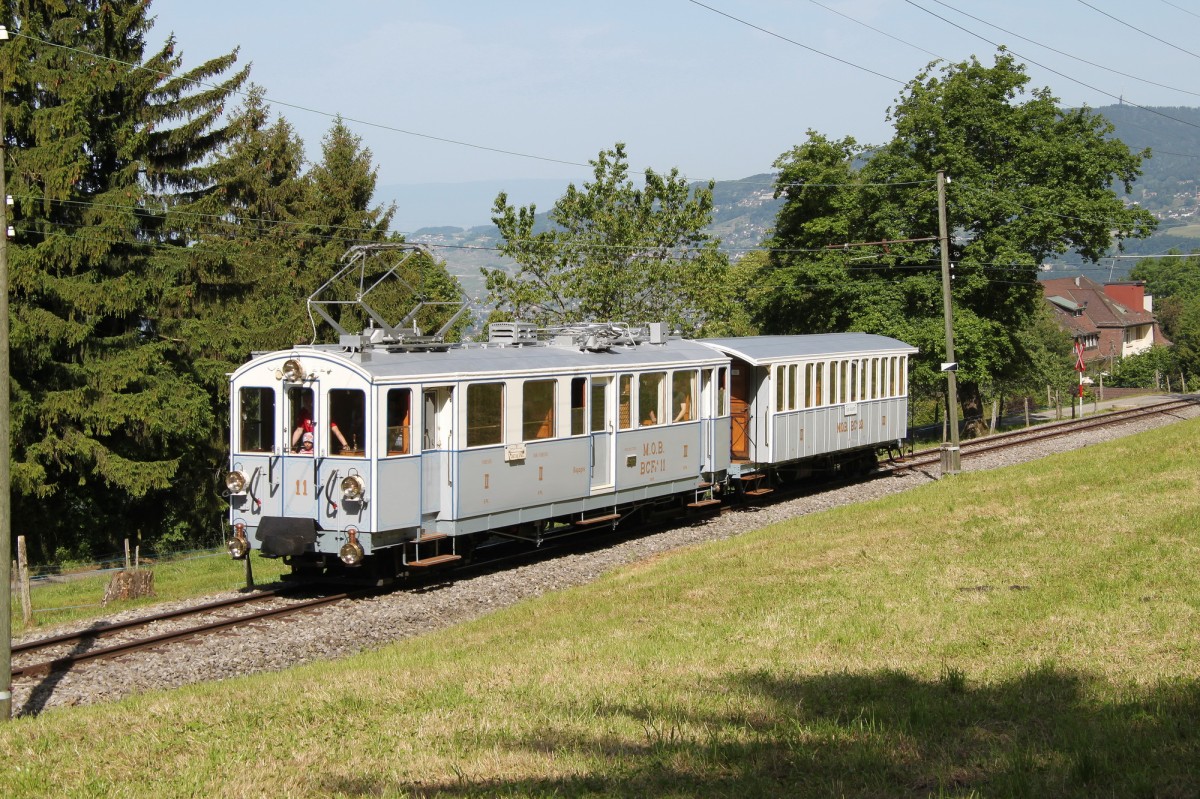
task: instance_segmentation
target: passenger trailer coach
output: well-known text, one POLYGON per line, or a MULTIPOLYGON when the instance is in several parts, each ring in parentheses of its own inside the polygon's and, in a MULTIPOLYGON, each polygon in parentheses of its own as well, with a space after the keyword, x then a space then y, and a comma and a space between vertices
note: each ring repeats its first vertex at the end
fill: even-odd
MULTIPOLYGON (((907 414, 906 360, 916 349, 894 339, 864 333, 687 340, 668 336, 660 324, 636 331, 619 325, 586 325, 543 332, 524 324, 492 325, 488 342, 450 345, 410 328, 385 324, 350 335, 311 297, 309 306, 341 332, 341 342, 258 354, 231 376, 230 551, 237 558, 256 548, 265 557, 285 557, 297 575, 336 575, 374 582, 462 559, 480 541, 497 536, 540 543, 548 538, 611 526, 644 511, 710 507, 729 494, 764 494, 777 477, 802 475, 815 468, 867 468, 878 450, 904 437, 907 414)), ((358 299, 373 320, 383 319, 365 300, 365 290, 358 299)))

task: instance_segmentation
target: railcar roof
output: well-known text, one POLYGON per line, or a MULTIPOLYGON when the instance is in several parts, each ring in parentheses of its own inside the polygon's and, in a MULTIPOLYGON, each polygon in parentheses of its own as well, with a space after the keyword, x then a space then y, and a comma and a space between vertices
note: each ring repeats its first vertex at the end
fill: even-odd
POLYGON ((288 356, 302 358, 307 354, 319 353, 343 359, 370 374, 374 380, 486 375, 498 373, 545 372, 580 372, 634 370, 646 368, 710 364, 721 361, 721 354, 692 340, 670 339, 664 345, 642 344, 634 346, 616 346, 609 350, 593 352, 558 346, 481 346, 455 347, 442 351, 389 352, 376 349, 361 353, 341 353, 337 347, 299 347, 287 352, 288 356))
POLYGON ((862 333, 831 333, 789 336, 761 336, 700 339, 698 343, 737 357, 754 365, 801 358, 883 353, 894 354, 913 354, 919 350, 904 342, 887 336, 862 333))

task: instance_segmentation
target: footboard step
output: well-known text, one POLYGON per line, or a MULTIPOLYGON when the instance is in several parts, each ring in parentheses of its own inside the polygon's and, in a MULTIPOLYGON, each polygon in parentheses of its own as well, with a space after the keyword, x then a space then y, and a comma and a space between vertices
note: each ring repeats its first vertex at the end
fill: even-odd
POLYGON ((586 526, 620 519, 620 514, 616 513, 606 515, 578 520, 574 522, 575 525, 582 526, 586 526))
POLYGON ((443 554, 421 559, 410 561, 406 564, 410 567, 423 568, 435 566, 462 560, 462 555, 452 554, 443 554))

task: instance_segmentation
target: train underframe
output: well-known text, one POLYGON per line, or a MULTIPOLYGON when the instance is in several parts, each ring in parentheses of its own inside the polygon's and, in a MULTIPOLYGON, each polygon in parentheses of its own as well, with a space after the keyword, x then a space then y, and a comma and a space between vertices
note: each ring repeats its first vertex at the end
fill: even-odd
POLYGON ((434 573, 471 563, 483 552, 504 547, 539 548, 550 542, 572 536, 616 532, 620 527, 641 526, 687 517, 701 517, 734 504, 757 501, 776 490, 805 482, 817 483, 830 479, 854 479, 866 476, 878 467, 881 448, 872 446, 778 464, 735 463, 729 472, 710 483, 702 483, 695 490, 613 506, 599 513, 566 515, 462 535, 436 534, 375 550, 356 565, 346 565, 336 553, 308 552, 281 556, 292 572, 283 579, 292 581, 333 582, 360 585, 385 585, 414 575, 434 573))

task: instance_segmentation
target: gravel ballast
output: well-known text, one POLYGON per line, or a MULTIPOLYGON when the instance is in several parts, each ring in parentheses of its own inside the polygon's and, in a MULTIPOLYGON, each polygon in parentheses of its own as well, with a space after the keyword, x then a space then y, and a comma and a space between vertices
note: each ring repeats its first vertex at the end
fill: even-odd
MULTIPOLYGON (((348 601, 277 621, 264 621, 162 647, 76 667, 71 671, 13 681, 13 715, 33 715, 49 708, 109 701, 140 692, 281 669, 313 661, 337 658, 457 624, 545 593, 583 584, 616 567, 684 546, 725 539, 790 518, 905 491, 939 478, 937 467, 889 475, 796 498, 733 511, 591 551, 563 555, 500 571, 457 579, 433 591, 399 591, 373 598, 348 601)), ((962 459, 962 471, 993 469, 1111 440, 1200 415, 1196 405, 1169 415, 1153 416, 962 459)), ((141 617, 171 606, 165 605, 113 615, 102 622, 141 617)), ((67 629, 43 630, 25 640, 41 638, 67 629)), ((223 598, 214 596, 177 605, 186 606, 223 598)), ((195 619, 178 621, 180 628, 195 626, 195 619)), ((163 623, 154 632, 168 632, 171 623, 163 623)))

